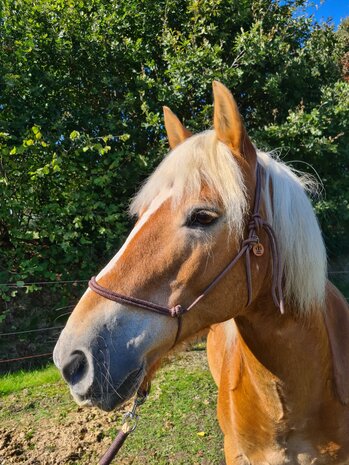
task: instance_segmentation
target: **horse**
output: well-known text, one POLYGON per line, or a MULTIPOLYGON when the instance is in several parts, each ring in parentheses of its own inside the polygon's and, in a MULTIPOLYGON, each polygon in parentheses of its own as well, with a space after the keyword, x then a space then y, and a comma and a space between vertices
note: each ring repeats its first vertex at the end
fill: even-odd
POLYGON ((164 121, 171 150, 133 199, 130 210, 138 219, 122 248, 89 285, 70 317, 55 346, 54 359, 78 404, 93 405, 108 412, 132 397, 139 388, 150 380, 167 354, 198 334, 207 333, 207 351, 210 370, 218 388, 218 419, 223 436, 226 465, 310 465, 349 464, 349 308, 343 296, 327 279, 326 253, 319 226, 308 197, 309 179, 268 154, 257 150, 250 139, 232 94, 221 82, 213 81, 214 108, 213 129, 193 135, 169 108, 164 107, 164 121))

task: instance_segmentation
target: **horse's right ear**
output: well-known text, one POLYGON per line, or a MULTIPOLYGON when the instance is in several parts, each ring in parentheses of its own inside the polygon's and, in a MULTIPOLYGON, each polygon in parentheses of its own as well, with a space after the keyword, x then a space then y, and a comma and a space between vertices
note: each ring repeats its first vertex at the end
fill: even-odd
POLYGON ((255 167, 257 159, 256 151, 248 136, 236 103, 230 91, 223 84, 218 81, 213 81, 214 109, 214 127, 218 139, 229 147, 234 154, 240 156, 246 160, 252 169, 255 167))
POLYGON ((177 117, 167 106, 163 106, 164 115, 164 119, 165 127, 167 134, 169 142, 170 148, 173 149, 182 142, 188 138, 192 136, 192 133, 186 129, 177 117))

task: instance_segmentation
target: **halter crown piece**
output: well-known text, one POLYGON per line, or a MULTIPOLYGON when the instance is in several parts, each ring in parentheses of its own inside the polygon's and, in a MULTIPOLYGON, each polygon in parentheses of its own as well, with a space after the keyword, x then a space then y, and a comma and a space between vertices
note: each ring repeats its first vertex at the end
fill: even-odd
POLYGON ((203 299, 235 265, 245 253, 246 273, 246 278, 248 293, 248 297, 247 306, 251 304, 252 298, 251 262, 250 253, 253 247, 255 255, 259 256, 263 254, 263 248, 260 244, 258 234, 261 229, 265 230, 269 239, 272 258, 272 285, 271 290, 274 303, 279 309, 282 314, 284 313, 284 302, 282 288, 282 273, 276 237, 272 226, 261 217, 259 212, 261 199, 261 166, 257 162, 255 195, 253 212, 248 223, 248 237, 242 242, 240 250, 237 254, 230 262, 203 291, 187 308, 177 305, 171 308, 134 297, 121 294, 110 290, 98 284, 95 277, 92 277, 88 284, 91 290, 109 300, 137 307, 160 314, 172 317, 178 319, 178 328, 174 344, 178 341, 181 330, 183 314, 187 313, 203 299), (254 249, 258 244, 260 248, 260 253, 254 249))

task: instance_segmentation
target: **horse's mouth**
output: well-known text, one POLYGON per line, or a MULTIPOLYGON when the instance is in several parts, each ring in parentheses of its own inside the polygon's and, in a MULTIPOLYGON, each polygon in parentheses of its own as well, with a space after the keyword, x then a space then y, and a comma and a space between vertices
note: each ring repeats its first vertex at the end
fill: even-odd
POLYGON ((76 395, 73 391, 72 393, 78 404, 82 406, 94 406, 105 411, 110 411, 120 406, 132 397, 136 392, 139 387, 140 387, 145 376, 145 371, 143 363, 140 367, 134 370, 120 383, 118 387, 113 387, 111 382, 103 389, 98 389, 98 391, 90 390, 86 395, 82 396, 76 395))

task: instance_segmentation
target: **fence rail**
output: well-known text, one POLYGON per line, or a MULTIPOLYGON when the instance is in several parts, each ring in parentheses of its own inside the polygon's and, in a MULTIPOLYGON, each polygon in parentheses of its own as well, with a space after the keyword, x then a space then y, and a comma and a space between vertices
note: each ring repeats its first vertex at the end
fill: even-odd
POLYGON ((79 283, 86 283, 89 281, 87 280, 58 280, 54 281, 48 281, 28 282, 20 282, 20 284, 18 284, 18 280, 16 283, 0 283, 0 286, 8 287, 23 288, 32 285, 48 285, 63 284, 67 284, 74 283, 72 284, 79 283))
POLYGON ((8 359, 0 359, 0 363, 11 363, 20 361, 25 360, 36 358, 45 357, 52 357, 52 352, 48 352, 50 353, 38 354, 32 355, 14 358, 8 359))
MULTIPOLYGON (((50 285, 69 284, 88 283, 88 279, 83 280, 79 279, 75 279, 77 280, 60 280, 48 281, 26 282, 20 282, 18 285, 18 281, 16 282, 4 283, 0 283, 0 286, 20 288, 24 288, 31 285, 50 285)), ((328 275, 336 275, 349 274, 349 270, 334 270, 328 272, 328 275)))
POLYGON ((41 328, 34 329, 28 330, 17 331, 4 333, 0 333, 0 337, 5 336, 11 336, 23 334, 34 333, 52 330, 58 329, 62 329, 64 327, 62 324, 61 326, 57 326, 41 328))
MULTIPOLYGON (((31 285, 50 285, 88 283, 88 280, 76 279, 78 280, 66 280, 46 281, 11 283, 0 283, 0 286, 5 286, 11 288, 24 288, 31 285)), ((29 330, 23 330, 4 333, 0 333, 0 337, 21 335, 23 334, 38 333, 46 331, 59 330, 64 328, 64 324, 59 326, 54 326, 42 328, 38 328, 29 330)), ((52 357, 52 352, 47 353, 36 354, 20 357, 4 359, 0 359, 0 364, 7 363, 12 363, 30 359, 34 359, 44 357, 52 357)), ((349 270, 334 270, 327 273, 330 275, 342 275, 349 274, 349 270)), ((345 300, 349 301, 349 296, 345 296, 345 300)), ((69 307, 71 306, 67 306, 58 309, 58 310, 69 307)), ((66 313, 69 314, 70 312, 66 313)))

